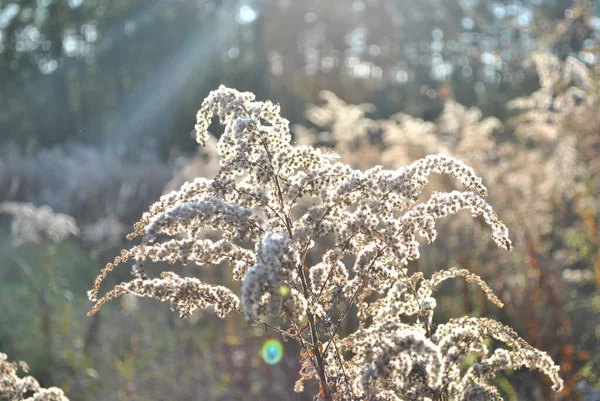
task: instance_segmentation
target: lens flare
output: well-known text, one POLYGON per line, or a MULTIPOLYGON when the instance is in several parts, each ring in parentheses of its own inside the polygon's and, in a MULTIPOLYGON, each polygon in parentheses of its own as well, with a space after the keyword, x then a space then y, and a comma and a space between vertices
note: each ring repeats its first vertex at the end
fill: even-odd
POLYGON ((285 285, 283 285, 279 287, 279 294, 284 297, 289 295, 290 291, 289 287, 285 285))
POLYGON ((268 339, 263 345, 261 349, 261 355, 263 359, 266 363, 270 365, 274 365, 278 363, 281 359, 283 355, 283 347, 280 341, 273 339, 268 339))

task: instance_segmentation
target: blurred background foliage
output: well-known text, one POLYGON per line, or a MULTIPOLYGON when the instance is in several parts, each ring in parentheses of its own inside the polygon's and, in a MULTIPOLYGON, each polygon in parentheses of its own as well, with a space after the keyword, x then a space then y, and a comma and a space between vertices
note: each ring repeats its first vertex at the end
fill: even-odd
MULTIPOLYGON (((562 366, 568 390, 555 398, 530 376, 508 375, 500 385, 507 399, 600 400, 600 205, 600 129, 598 105, 600 65, 600 4, 589 0, 43 0, 0 0, 0 201, 27 202, 73 216, 80 234, 66 239, 16 245, 10 227, 12 216, 0 215, 0 350, 13 359, 26 360, 42 385, 60 385, 73 400, 166 400, 309 399, 291 392, 297 373, 297 350, 286 342, 284 359, 274 368, 262 363, 258 349, 273 333, 262 327, 248 327, 239 315, 220 321, 206 311, 190 321, 178 321, 166 306, 127 297, 88 319, 86 292, 100 268, 118 252, 133 222, 163 193, 198 175, 213 175, 218 163, 212 149, 197 150, 190 135, 201 100, 220 84, 254 92, 258 98, 281 103, 283 115, 292 122, 296 141, 334 148, 346 161, 362 168, 378 163, 392 168, 433 151, 445 151, 472 165, 489 186, 491 202, 510 227, 517 247, 509 256, 497 254, 480 241, 479 228, 470 223, 440 226, 440 240, 425 253, 418 268, 462 266, 482 274, 507 304, 505 311, 492 311, 479 294, 465 285, 449 289, 441 303, 446 317, 466 312, 497 315, 534 345, 551 353, 562 366), (535 50, 555 55, 541 63, 525 62, 535 50), (588 72, 576 75, 569 60, 588 72)), ((227 272, 178 267, 178 274, 197 275, 212 283, 230 280, 227 272)), ((124 280, 129 272, 122 270, 112 280, 124 280)))

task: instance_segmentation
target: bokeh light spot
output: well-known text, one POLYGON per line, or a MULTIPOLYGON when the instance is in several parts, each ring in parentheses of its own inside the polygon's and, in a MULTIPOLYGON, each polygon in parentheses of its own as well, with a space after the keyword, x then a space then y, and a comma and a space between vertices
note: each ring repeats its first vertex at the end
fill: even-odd
POLYGON ((255 10, 250 7, 246 5, 243 5, 239 10, 239 12, 236 18, 236 21, 241 24, 247 24, 251 23, 257 18, 257 14, 255 10))
POLYGON ((289 295, 290 291, 289 287, 285 285, 283 285, 279 287, 279 294, 284 297, 289 295))
POLYGON ((274 365, 278 363, 282 359, 283 353, 283 347, 280 341, 276 339, 268 339, 263 345, 261 349, 261 355, 263 359, 266 363, 270 365, 274 365))

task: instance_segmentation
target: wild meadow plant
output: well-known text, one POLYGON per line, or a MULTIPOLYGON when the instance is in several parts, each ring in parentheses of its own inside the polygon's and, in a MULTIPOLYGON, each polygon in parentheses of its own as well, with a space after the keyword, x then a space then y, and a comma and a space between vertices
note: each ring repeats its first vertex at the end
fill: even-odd
POLYGON ((29 369, 28 365, 24 362, 17 363, 8 361, 6 354, 0 353, 0 399, 11 401, 68 401, 61 389, 55 387, 45 388, 41 387, 35 378, 31 376, 18 377, 19 369, 26 373, 29 369), (32 394, 26 398, 25 394, 32 394))
POLYGON ((428 278, 408 264, 421 255, 417 234, 432 243, 436 237, 436 220, 465 210, 485 220, 497 245, 508 250, 512 247, 507 228, 483 198, 487 190, 472 168, 452 157, 443 154, 428 156, 392 171, 377 166, 361 172, 338 160, 337 155, 308 146, 293 146, 287 120, 279 116, 279 107, 269 101, 257 102, 253 94, 222 87, 208 95, 197 115, 196 140, 203 146, 209 139, 208 129, 214 115, 225 128, 217 146, 221 166, 213 179, 200 177, 165 195, 144 214, 129 238, 141 237, 141 243, 123 251, 100 272, 88 297, 94 304, 88 314, 94 314, 109 300, 128 294, 168 301, 181 318, 189 318, 196 310, 211 307, 220 318, 233 311, 243 314, 248 322, 264 325, 301 345, 299 378, 293 390, 303 392, 305 382, 315 380, 320 384, 314 400, 503 400, 492 381, 499 371, 524 367, 546 373, 557 391, 563 387, 558 368, 547 354, 530 346, 510 328, 490 319, 474 317, 455 318, 437 326, 433 321, 437 289, 445 280, 461 277, 480 286, 490 302, 501 308, 502 303, 481 278, 465 269, 453 268, 436 272, 428 278), (233 278, 241 282, 241 295, 224 286, 213 285, 192 277, 182 277, 172 272, 163 272, 160 278, 149 278, 143 267, 145 260, 232 268, 233 278), (431 173, 451 175, 465 187, 464 191, 434 192, 426 199, 421 195, 431 173), (99 295, 101 283, 114 268, 132 260, 134 279, 117 285, 103 295, 99 295), (347 336, 339 329, 350 314, 357 314, 357 324, 347 336), (209 230, 220 237, 208 240, 201 234, 209 230))
MULTIPOLYGON (((12 215, 11 232, 15 247, 28 243, 34 243, 51 252, 50 247, 65 240, 68 236, 79 235, 79 230, 71 216, 55 212, 48 206, 37 207, 29 203, 3 202, 0 206, 0 214, 12 215), (45 246, 48 242, 51 246, 45 246)), ((43 388, 34 377, 30 376, 19 377, 19 370, 27 374, 29 370, 28 365, 24 362, 17 363, 9 361, 7 355, 0 352, 0 400, 17 401, 68 401, 62 390, 56 387, 43 388)), ((48 362, 52 361, 53 352, 51 348, 51 323, 48 312, 40 315, 41 324, 45 329, 41 343, 44 348, 48 362)), ((48 298, 43 291, 39 291, 39 304, 42 311, 47 312, 49 308, 48 298)), ((28 277, 32 278, 32 268, 25 262, 19 259, 19 264, 28 277)), ((46 267, 51 286, 56 287, 52 279, 52 265, 46 267)))
MULTIPOLYGON (((430 154, 450 154, 471 166, 495 187, 488 200, 507 225, 515 242, 515 249, 510 253, 489 246, 489 242, 481 240, 488 228, 481 224, 465 224, 466 218, 448 219, 437 226, 438 240, 418 261, 420 271, 427 275, 433 274, 452 257, 458 265, 482 276, 507 305, 496 312, 461 281, 453 287, 462 293, 461 300, 446 296, 440 307, 444 316, 456 316, 476 309, 485 315, 492 314, 520 332, 527 341, 559 358, 565 386, 560 395, 551 393, 549 387, 531 380, 528 374, 511 377, 511 385, 524 399, 560 400, 580 391, 582 386, 592 388, 598 374, 598 336, 593 329, 598 322, 589 318, 596 315, 595 289, 600 286, 600 209, 597 195, 600 191, 600 95, 599 64, 586 64, 572 56, 563 60, 548 52, 535 52, 524 63, 525 72, 539 76, 539 88, 532 93, 506 103, 512 117, 503 122, 494 117, 485 117, 477 107, 465 107, 451 98, 445 99, 441 113, 435 121, 429 121, 404 113, 397 113, 385 119, 372 119, 373 106, 348 104, 330 92, 322 92, 320 104, 309 106, 306 115, 311 127, 292 126, 296 139, 304 144, 334 148, 344 162, 356 168, 378 164, 395 169, 430 154)), ((444 176, 433 178, 424 196, 433 188, 441 191, 454 189, 453 183, 444 176)))

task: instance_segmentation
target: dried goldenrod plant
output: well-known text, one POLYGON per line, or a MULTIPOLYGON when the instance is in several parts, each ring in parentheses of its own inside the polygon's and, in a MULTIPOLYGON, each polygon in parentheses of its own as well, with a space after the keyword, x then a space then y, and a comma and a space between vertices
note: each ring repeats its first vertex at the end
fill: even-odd
MULTIPOLYGON (((597 366, 588 355, 597 355, 595 343, 583 339, 594 335, 589 329, 597 324, 589 319, 595 309, 592 290, 600 285, 599 209, 600 175, 600 94, 599 65, 586 64, 571 56, 563 60, 550 53, 537 51, 527 59, 524 66, 531 73, 538 73, 540 87, 533 93, 506 103, 512 115, 504 124, 495 117, 485 117, 476 107, 466 107, 449 98, 445 100, 442 114, 434 121, 427 121, 401 112, 381 121, 369 118, 369 105, 350 105, 329 92, 322 93, 322 103, 309 107, 306 116, 317 128, 293 127, 295 136, 305 144, 333 147, 345 162, 355 167, 379 164, 395 169, 430 154, 441 153, 453 155, 475 169, 495 189, 488 200, 509 228, 516 245, 514 251, 509 253, 490 248, 488 242, 481 239, 488 227, 477 224, 464 224, 465 219, 452 219, 438 226, 438 243, 418 260, 420 270, 429 275, 446 262, 450 254, 463 267, 481 274, 507 304, 499 314, 503 322, 518 329, 529 342, 559 358, 565 387, 561 395, 553 394, 545 388, 516 385, 523 398, 538 393, 545 400, 565 399, 577 392, 576 383, 584 384, 578 371, 584 365, 597 366)), ((462 282, 455 287, 463 292, 461 302, 454 302, 457 310, 471 311, 475 302, 479 309, 486 306, 462 282)), ((451 181, 437 176, 430 186, 439 190, 454 188, 451 181)), ((512 380, 524 383, 527 379, 522 375, 512 380)))
POLYGON ((436 221, 464 210, 475 216, 481 216, 491 229, 493 239, 501 248, 512 249, 507 229, 483 198, 487 190, 472 168, 452 157, 443 154, 428 156, 391 171, 379 166, 361 172, 338 160, 336 156, 308 146, 292 146, 288 122, 279 115, 279 107, 268 101, 256 101, 253 94, 222 87, 208 95, 197 115, 197 141, 203 145, 209 139, 207 130, 214 115, 225 128, 217 146, 221 166, 214 179, 198 178, 165 195, 144 214, 129 238, 141 237, 141 243, 121 252, 98 276, 88 297, 94 304, 89 314, 96 313, 104 303, 128 293, 169 302, 182 318, 190 317, 194 311, 211 306, 221 318, 233 310, 243 314, 248 321, 263 323, 302 346, 300 376, 294 390, 303 391, 305 381, 316 380, 320 385, 315 400, 470 400, 502 399, 491 381, 498 371, 523 367, 544 371, 557 391, 563 386, 556 367, 548 355, 530 346, 510 328, 488 318, 462 317, 434 326, 435 290, 447 279, 460 277, 478 284, 492 303, 502 307, 501 302, 478 276, 464 269, 443 270, 426 279, 422 272, 409 271, 408 263, 419 258, 419 235, 430 242, 436 240, 436 221), (146 260, 229 266, 241 284, 241 295, 229 288, 164 271, 160 278, 149 278, 142 268, 146 260), (421 193, 432 173, 451 175, 465 187, 464 191, 434 192, 424 200, 421 193), (132 260, 135 278, 99 295, 101 283, 116 266, 132 260), (339 328, 356 306, 359 324, 350 335, 343 336, 339 328), (207 229, 220 232, 220 239, 205 239, 200 233, 207 229), (507 347, 490 349, 490 339, 507 347), (319 243, 329 244, 325 251, 319 243))
POLYGON ((7 354, 0 353, 0 400, 15 401, 68 401, 61 389, 54 387, 47 388, 42 388, 34 377, 30 376, 19 377, 18 373, 19 369, 28 374, 29 366, 24 362, 17 363, 8 361, 7 354), (32 395, 26 397, 28 394, 32 395))

